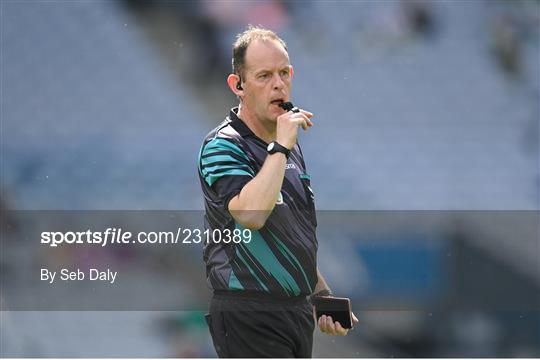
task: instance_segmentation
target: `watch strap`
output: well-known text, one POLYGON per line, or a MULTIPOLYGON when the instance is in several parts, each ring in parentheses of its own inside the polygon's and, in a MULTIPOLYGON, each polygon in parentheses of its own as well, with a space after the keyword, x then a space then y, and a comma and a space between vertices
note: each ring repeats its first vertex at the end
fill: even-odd
POLYGON ((287 160, 290 154, 290 150, 287 148, 278 143, 277 141, 273 141, 273 147, 271 150, 267 151, 271 154, 278 152, 285 154, 287 160))

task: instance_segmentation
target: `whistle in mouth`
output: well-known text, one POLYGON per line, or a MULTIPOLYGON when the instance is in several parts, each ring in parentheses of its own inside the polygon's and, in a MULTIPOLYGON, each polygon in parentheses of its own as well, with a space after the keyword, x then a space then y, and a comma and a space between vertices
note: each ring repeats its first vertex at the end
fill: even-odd
POLYGON ((296 113, 301 111, 291 103, 293 102, 284 102, 279 105, 279 106, 283 109, 287 111, 291 111, 296 113))

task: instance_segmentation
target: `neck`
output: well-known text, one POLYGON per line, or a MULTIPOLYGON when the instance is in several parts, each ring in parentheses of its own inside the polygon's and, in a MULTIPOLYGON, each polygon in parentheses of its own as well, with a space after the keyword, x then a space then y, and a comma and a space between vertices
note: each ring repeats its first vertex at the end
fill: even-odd
POLYGON ((268 121, 264 121, 259 119, 247 108, 242 106, 240 102, 238 113, 237 116, 244 122, 255 135, 263 140, 267 143, 274 141, 276 137, 276 124, 268 121))

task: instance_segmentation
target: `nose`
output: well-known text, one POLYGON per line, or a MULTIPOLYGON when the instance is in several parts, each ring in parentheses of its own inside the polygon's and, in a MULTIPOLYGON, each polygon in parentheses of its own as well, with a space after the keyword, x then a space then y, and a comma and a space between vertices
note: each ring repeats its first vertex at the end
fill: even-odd
POLYGON ((285 83, 281 77, 280 77, 279 74, 275 75, 274 74, 274 78, 273 89, 276 90, 280 90, 284 88, 285 87, 285 83))

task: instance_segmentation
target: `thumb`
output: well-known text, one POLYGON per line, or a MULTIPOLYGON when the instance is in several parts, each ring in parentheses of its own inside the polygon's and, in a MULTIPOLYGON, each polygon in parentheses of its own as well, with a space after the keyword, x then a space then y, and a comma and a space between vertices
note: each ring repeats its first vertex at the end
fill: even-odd
POLYGON ((357 317, 356 317, 354 313, 352 313, 352 315, 353 323, 355 324, 359 323, 359 321, 357 317))

